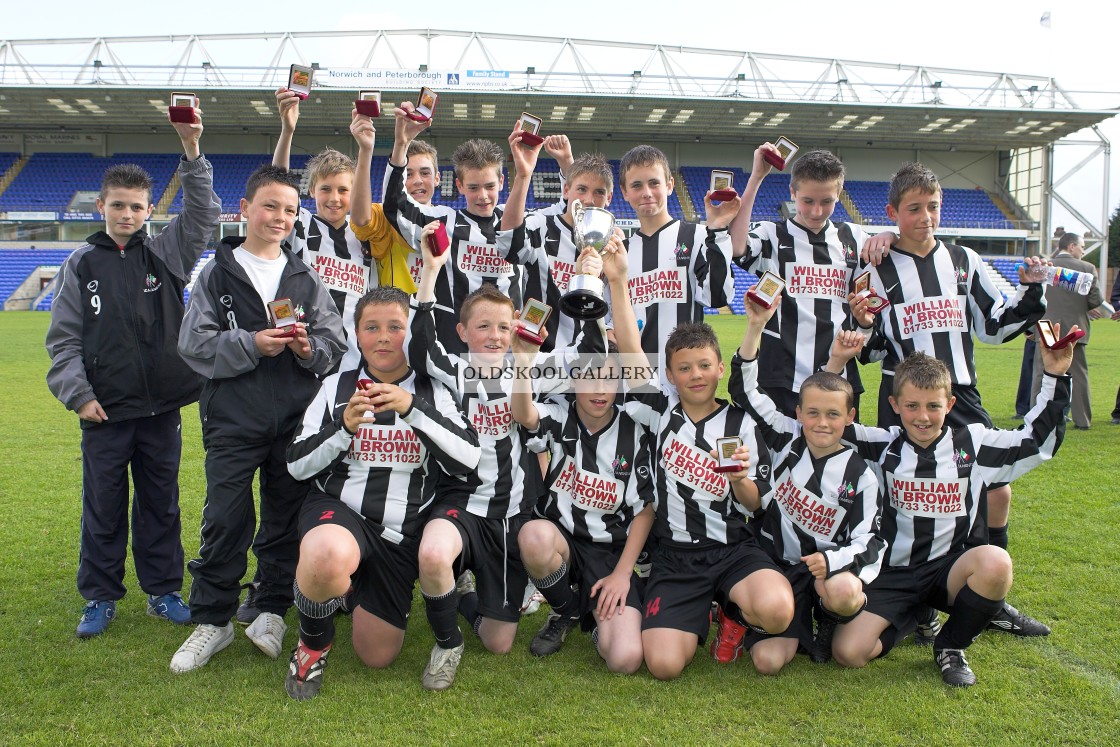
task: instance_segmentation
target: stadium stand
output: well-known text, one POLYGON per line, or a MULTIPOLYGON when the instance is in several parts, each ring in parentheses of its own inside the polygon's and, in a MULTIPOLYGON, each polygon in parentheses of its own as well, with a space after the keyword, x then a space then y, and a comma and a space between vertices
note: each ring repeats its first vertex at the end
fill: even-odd
POLYGON ((106 158, 96 157, 87 153, 38 153, 31 157, 24 168, 0 197, 0 211, 51 211, 60 213, 66 211, 77 191, 95 191, 99 189, 103 173, 110 166, 121 163, 137 163, 148 171, 154 182, 154 199, 158 199, 169 182, 177 166, 178 156, 171 154, 116 154, 106 158))
POLYGON ((10 298, 12 294, 28 277, 36 269, 41 266, 54 266, 61 265, 73 249, 0 249, 0 308, 10 298))
MULTIPOLYGON (((978 189, 947 188, 943 190, 941 225, 947 227, 1012 229, 1013 225, 985 191, 978 189)), ((845 185, 846 190, 865 219, 875 224, 887 225, 891 223, 886 214, 888 182, 852 181, 845 185)))

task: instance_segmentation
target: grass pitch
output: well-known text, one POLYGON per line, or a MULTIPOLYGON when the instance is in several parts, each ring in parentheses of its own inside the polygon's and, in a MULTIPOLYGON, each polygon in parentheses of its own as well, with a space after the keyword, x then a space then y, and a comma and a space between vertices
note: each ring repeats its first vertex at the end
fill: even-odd
MULTIPOLYGON (((964 691, 944 687, 928 651, 907 643, 863 670, 851 671, 798 658, 776 679, 757 676, 748 661, 717 667, 702 649, 679 681, 661 684, 643 672, 634 677, 610 676, 597 658, 587 636, 573 633, 560 653, 543 661, 528 655, 527 644, 546 617, 543 611, 523 621, 514 653, 504 657, 489 655, 471 636, 455 687, 441 695, 424 691, 418 681, 433 641, 418 600, 400 659, 386 670, 370 671, 359 663, 349 644, 350 623, 342 618, 321 697, 304 704, 291 702, 282 689, 287 660, 268 661, 239 630, 233 644, 198 672, 173 676, 167 665, 189 631, 144 615, 146 603, 130 567, 117 618, 103 637, 83 642, 73 636, 83 602, 75 590, 80 511, 81 469, 77 421, 48 392, 44 379, 48 361, 43 345, 49 315, 30 312, 0 313, 0 623, 0 744, 168 744, 201 745, 344 744, 698 744, 911 745, 915 744, 1106 745, 1120 739, 1120 617, 1118 473, 1120 466, 1120 426, 1111 426, 1109 415, 1120 378, 1120 324, 1097 321, 1089 354, 1096 422, 1090 432, 1070 430, 1058 458, 1015 483, 1009 544, 1017 572, 1011 600, 1055 629, 1047 640, 1021 640, 997 633, 983 634, 968 653, 980 684, 964 691)), ((1022 343, 979 347, 977 358, 983 400, 999 426, 1010 428, 1022 343)), ((184 409, 184 450, 181 476, 184 541, 187 557, 195 555, 205 484, 197 408, 184 409)), ((729 360, 743 328, 741 318, 712 318, 729 360)), ((868 367, 863 419, 873 423, 878 373, 868 367)))

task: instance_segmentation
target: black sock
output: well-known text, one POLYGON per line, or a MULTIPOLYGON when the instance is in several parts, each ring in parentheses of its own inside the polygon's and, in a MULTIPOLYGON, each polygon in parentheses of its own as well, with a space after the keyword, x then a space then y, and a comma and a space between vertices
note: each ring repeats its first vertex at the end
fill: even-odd
POLYGON ((300 627, 299 638, 307 648, 317 651, 323 650, 330 646, 335 635, 334 616, 341 605, 342 598, 338 597, 322 602, 316 602, 305 597, 299 589, 298 584, 294 584, 294 602, 299 614, 300 627))
POLYGON ((999 547, 1006 550, 1008 546, 1008 523, 1001 527, 989 527, 989 544, 999 547))
POLYGON ((571 587, 567 563, 563 560, 560 567, 555 571, 540 579, 531 578, 533 585, 538 589, 548 602, 554 612, 562 617, 570 617, 575 615, 576 599, 571 587))
POLYGON ((460 595, 458 603, 458 611, 464 618, 472 629, 476 631, 479 619, 478 608, 478 595, 475 591, 469 593, 460 595))
POLYGON ((454 585, 449 592, 436 596, 430 596, 422 591, 428 620, 438 646, 445 649, 455 648, 464 643, 461 631, 458 626, 457 619, 458 594, 454 585))
POLYGON ((934 650, 953 649, 963 649, 970 645, 985 628, 1004 604, 1004 599, 994 600, 979 595, 966 584, 957 595, 948 618, 934 642, 934 650))

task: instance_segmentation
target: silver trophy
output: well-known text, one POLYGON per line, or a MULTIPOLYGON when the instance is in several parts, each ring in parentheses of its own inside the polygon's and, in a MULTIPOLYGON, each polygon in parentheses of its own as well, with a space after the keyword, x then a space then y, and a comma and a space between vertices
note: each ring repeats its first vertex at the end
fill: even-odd
MULTIPOLYGON (((570 317, 585 320, 595 320, 605 317, 608 311, 608 306, 603 296, 604 290, 603 282, 599 277, 587 274, 579 274, 570 280, 568 290, 560 299, 560 310, 570 317)), ((608 210, 595 207, 586 207, 578 200, 573 200, 573 239, 578 255, 587 247, 592 247, 601 254, 612 236, 615 226, 615 218, 608 210)))

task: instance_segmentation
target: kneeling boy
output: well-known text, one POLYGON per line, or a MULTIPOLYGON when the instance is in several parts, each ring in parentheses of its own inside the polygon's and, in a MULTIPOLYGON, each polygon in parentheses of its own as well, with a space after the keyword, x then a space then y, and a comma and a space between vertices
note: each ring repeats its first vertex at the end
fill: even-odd
POLYGON ((300 555, 296 571, 295 602, 300 618, 300 640, 292 654, 285 685, 292 699, 307 700, 318 694, 334 634, 333 618, 352 583, 354 588, 353 647, 367 666, 384 668, 394 661, 402 646, 415 583, 418 576, 417 547, 421 529, 432 507, 438 473, 466 476, 477 466, 480 454, 476 433, 468 427, 446 387, 409 368, 403 350, 408 318, 408 297, 396 288, 378 288, 364 295, 355 309, 355 325, 363 359, 362 366, 327 377, 306 413, 299 434, 288 450, 288 468, 295 478, 315 480, 300 517, 300 555))
POLYGON ((855 421, 855 398, 852 384, 836 373, 818 372, 805 377, 798 394, 797 419, 787 417, 758 385, 758 358, 763 330, 773 312, 756 305, 748 298, 745 302, 749 318, 747 331, 733 362, 729 391, 732 401, 748 410, 759 424, 775 463, 774 490, 745 505, 755 513, 748 525, 793 586, 796 602, 794 622, 780 637, 747 634, 745 643, 759 672, 775 673, 791 660, 799 649, 807 650, 814 662, 825 663, 832 657, 831 644, 835 628, 854 619, 865 603, 864 587, 878 576, 886 546, 878 531, 881 514, 880 483, 874 471, 858 453, 841 442, 846 427, 855 421), (817 632, 813 633, 813 617, 817 617, 817 632))
MULTIPOLYGON (((933 642, 935 660, 946 684, 963 688, 977 682, 963 652, 1001 609, 1012 582, 1012 562, 1006 551, 989 542, 987 491, 992 483, 1009 482, 1052 457, 1064 438, 1064 409, 1070 401, 1070 378, 1065 375, 1074 355, 1072 345, 1060 350, 1043 350, 1046 375, 1039 398, 1019 430, 1009 431, 973 424, 957 428, 946 426, 946 417, 955 403, 949 371, 942 362, 921 352, 912 353, 896 366, 890 404, 903 425, 882 429, 853 425, 847 435, 866 459, 878 463, 887 494, 883 510, 882 535, 889 544, 887 565, 868 589, 867 606, 855 620, 837 632, 832 650, 839 664, 858 668, 889 651, 922 604, 948 612, 950 616, 933 642)), ((827 368, 837 373, 864 342, 861 336, 848 347, 835 344, 827 368)))

